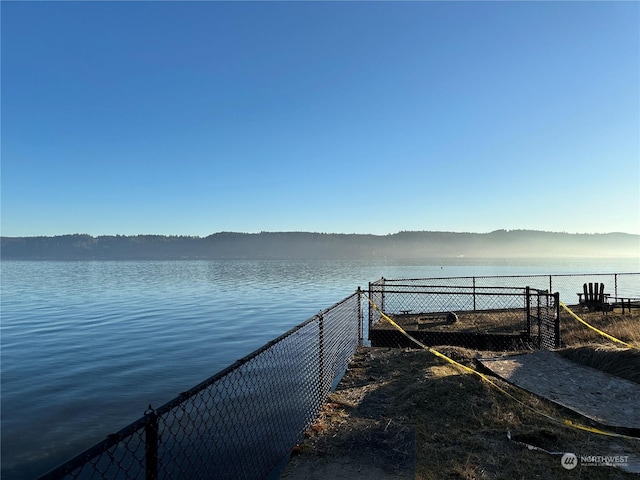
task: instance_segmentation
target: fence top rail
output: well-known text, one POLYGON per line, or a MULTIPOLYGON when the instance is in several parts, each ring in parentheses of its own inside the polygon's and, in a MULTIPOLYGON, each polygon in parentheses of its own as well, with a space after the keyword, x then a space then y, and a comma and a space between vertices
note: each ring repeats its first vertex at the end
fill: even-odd
MULTIPOLYGON (((465 289, 470 291, 487 290, 506 290, 523 291, 528 287, 499 286, 481 286, 463 285, 419 284, 399 284, 395 283, 387 287, 383 285, 372 285, 376 287, 379 286, 384 288, 384 292, 389 292, 388 288, 431 288, 454 289, 460 290, 465 289)), ((379 291, 377 288, 375 291, 379 291)))
MULTIPOLYGON (((404 294, 427 295, 447 295, 451 296, 460 295, 470 296, 474 295, 478 297, 488 296, 513 297, 520 298, 524 296, 526 292, 522 291, 517 293, 489 292, 473 292, 469 291, 465 292, 425 291, 407 291, 389 290, 385 290, 384 294, 404 294)), ((543 291, 536 291, 536 294, 541 293, 553 295, 543 291)), ((380 293, 380 291, 376 291, 375 293, 380 293)))
POLYGON ((377 280, 371 284, 394 282, 414 282, 439 280, 472 279, 510 278, 533 278, 537 277, 541 278, 558 277, 582 277, 624 275, 640 275, 640 272, 595 272, 593 273, 570 273, 548 274, 530 274, 508 275, 485 275, 471 276, 449 277, 432 277, 410 278, 402 278, 390 279, 383 277, 377 280))

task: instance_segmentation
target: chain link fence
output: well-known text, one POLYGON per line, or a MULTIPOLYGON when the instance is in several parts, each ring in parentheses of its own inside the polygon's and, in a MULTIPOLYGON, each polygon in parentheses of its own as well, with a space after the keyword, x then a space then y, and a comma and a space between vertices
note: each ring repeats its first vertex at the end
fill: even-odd
POLYGON ((149 408, 143 417, 40 478, 45 479, 170 479, 265 479, 289 454, 293 446, 301 440, 306 429, 316 417, 325 398, 341 377, 362 338, 362 310, 361 295, 359 291, 308 320, 217 374, 157 409, 149 408))
POLYGON ((551 294, 546 291, 542 291, 527 287, 525 291, 525 310, 527 322, 526 325, 526 340, 534 347, 540 349, 552 349, 561 347, 560 312, 560 308, 559 293, 551 294))
POLYGON ((537 275, 494 276, 452 277, 411 279, 381 279, 369 285, 383 285, 390 287, 403 284, 418 287, 445 285, 449 287, 492 287, 523 288, 527 286, 537 289, 552 292, 558 292, 562 301, 568 305, 578 304, 578 294, 583 293, 583 284, 592 282, 603 283, 605 287, 605 292, 612 298, 631 298, 640 299, 640 273, 596 273, 592 274, 571 274, 537 275))
POLYGON ((558 348, 561 344, 560 314, 559 307, 560 301, 580 309, 579 299, 585 283, 594 282, 603 283, 612 308, 640 307, 640 273, 618 273, 614 274, 499 276, 411 279, 381 279, 369 284, 370 298, 380 309, 370 308, 367 325, 368 337, 373 346, 409 347, 412 343, 382 317, 382 311, 415 338, 428 345, 456 345, 484 350, 512 350, 534 348, 558 348))

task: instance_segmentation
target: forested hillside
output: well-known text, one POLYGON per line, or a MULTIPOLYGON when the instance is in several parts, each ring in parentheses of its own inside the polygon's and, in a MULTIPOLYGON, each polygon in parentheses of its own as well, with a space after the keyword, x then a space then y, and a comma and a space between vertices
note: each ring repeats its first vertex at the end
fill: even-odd
POLYGON ((1 237, 1 253, 2 260, 17 259, 82 260, 97 259, 114 260, 153 259, 230 259, 249 258, 253 259, 274 258, 333 259, 354 258, 437 258, 456 257, 579 256, 640 257, 640 236, 621 233, 599 234, 575 234, 520 230, 499 230, 490 233, 420 232, 401 232, 384 236, 355 234, 332 234, 297 232, 265 232, 254 234, 223 232, 204 237, 147 235, 125 236, 94 236, 80 234, 45 237, 1 237))

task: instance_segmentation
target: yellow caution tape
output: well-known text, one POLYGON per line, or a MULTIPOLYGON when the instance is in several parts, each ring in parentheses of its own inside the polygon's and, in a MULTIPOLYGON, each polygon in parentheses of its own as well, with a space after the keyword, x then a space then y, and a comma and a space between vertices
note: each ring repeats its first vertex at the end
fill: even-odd
POLYGON ((614 437, 635 440, 640 440, 640 438, 606 431, 596 428, 577 424, 568 419, 562 420, 539 411, 517 398, 494 382, 486 375, 472 368, 466 366, 456 361, 436 350, 424 344, 410 335, 399 325, 387 315, 366 295, 363 295, 380 315, 411 341, 421 348, 428 351, 437 357, 442 359, 466 372, 471 373, 479 377, 494 387, 502 393, 524 407, 538 415, 544 417, 553 422, 562 425, 597 434, 614 437))
POLYGON ((614 342, 620 343, 628 348, 638 349, 638 347, 625 342, 614 337, 591 325, 582 319, 564 304, 565 303, 560 302, 560 306, 561 306, 574 318, 589 328, 608 339, 614 342))

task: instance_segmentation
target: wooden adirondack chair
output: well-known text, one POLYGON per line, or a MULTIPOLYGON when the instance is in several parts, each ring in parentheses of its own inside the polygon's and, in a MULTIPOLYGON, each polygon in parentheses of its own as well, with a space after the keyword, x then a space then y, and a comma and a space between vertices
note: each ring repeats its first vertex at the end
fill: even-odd
POLYGON ((590 311, 601 311, 606 313, 612 309, 608 302, 609 295, 604 293, 604 284, 595 282, 591 283, 583 283, 583 292, 578 294, 580 304, 585 307, 590 311), (582 298, 583 294, 585 298, 582 298))

